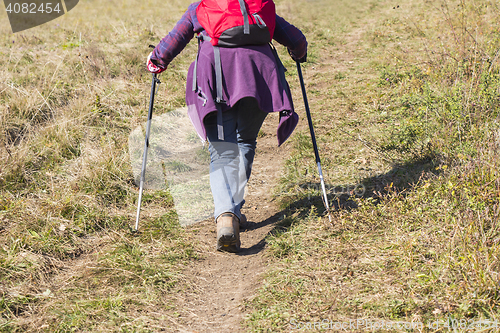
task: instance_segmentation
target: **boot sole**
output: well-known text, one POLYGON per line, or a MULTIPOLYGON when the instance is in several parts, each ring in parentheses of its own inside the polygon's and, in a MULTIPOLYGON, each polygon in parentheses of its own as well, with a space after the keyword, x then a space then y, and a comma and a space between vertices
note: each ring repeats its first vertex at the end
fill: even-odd
POLYGON ((240 245, 238 241, 234 235, 221 235, 217 241, 217 250, 219 251, 235 253, 239 252, 240 248, 240 245))

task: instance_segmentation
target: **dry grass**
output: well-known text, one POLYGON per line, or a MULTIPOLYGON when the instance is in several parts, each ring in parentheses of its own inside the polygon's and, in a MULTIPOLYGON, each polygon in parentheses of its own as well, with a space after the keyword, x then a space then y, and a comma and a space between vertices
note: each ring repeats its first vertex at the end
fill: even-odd
MULTIPOLYGON (((496 4, 488 1, 441 1, 437 3, 423 2, 387 7, 379 6, 363 28, 346 31, 344 48, 329 47, 325 40, 321 43, 326 50, 318 64, 311 64, 307 71, 313 116, 332 201, 337 209, 332 227, 317 211, 323 211, 310 140, 307 134, 294 136, 295 148, 277 193, 288 216, 269 238, 271 266, 259 294, 246 304, 251 312, 247 324, 251 331, 289 331, 299 322, 310 323, 326 321, 339 323, 360 319, 382 322, 412 321, 425 324, 424 331, 439 331, 439 327, 427 327, 438 320, 442 331, 447 319, 457 320, 459 331, 481 320, 498 321, 499 217, 498 195, 500 187, 498 173, 498 102, 499 82, 497 22, 500 11, 496 4), (365 190, 359 197, 354 190, 361 184, 365 190), (325 65, 329 57, 337 70, 325 65), (314 205, 312 210, 304 209, 308 205, 314 205)), ((333 15, 324 7, 324 18, 333 15)))
MULTIPOLYGON (((293 137, 294 152, 285 167, 282 183, 276 191, 286 216, 267 239, 270 267, 259 293, 247 304, 247 328, 252 331, 285 331, 291 321, 367 319, 428 322, 448 318, 497 320, 499 268, 498 93, 499 8, 491 1, 417 1, 409 5, 367 0, 335 3, 320 1, 277 1, 278 12, 305 31, 310 43, 309 61, 303 67, 326 177, 336 209, 334 227, 325 221, 317 189, 316 168, 306 127, 293 137)), ((82 2, 68 14, 41 27, 13 35, 4 20, 0 25, 0 277, 0 332, 43 331, 152 331, 177 327, 173 296, 189 287, 180 272, 184 264, 196 257, 192 236, 177 225, 172 198, 164 190, 145 194, 141 235, 130 235, 129 224, 134 218, 137 191, 128 153, 128 135, 145 120, 151 78, 143 64, 151 45, 163 38, 190 2, 126 1, 82 2)), ((194 58, 197 46, 192 42, 162 75, 155 113, 176 109, 184 104, 184 85, 188 65, 194 58)), ((299 87, 293 63, 280 48, 298 110, 302 112, 299 87)))
MULTIPOLYGON (((167 193, 145 194, 141 234, 135 237, 128 232, 135 210, 137 193, 128 154, 128 136, 132 130, 145 120, 151 76, 144 69, 144 60, 149 52, 148 45, 157 43, 188 6, 186 1, 168 5, 152 2, 147 4, 131 1, 106 3, 90 1, 79 4, 71 13, 39 27, 13 35, 4 20, 1 27, 0 56, 1 69, 0 98, 2 102, 0 108, 0 259, 0 330, 8 332, 23 331, 147 331, 156 326, 169 327, 173 325, 167 318, 173 300, 167 296, 182 277, 179 272, 183 263, 194 256, 189 239, 175 222, 172 200, 167 193), (140 309, 155 309, 157 316, 145 316, 140 309), (164 8, 161 21, 156 8, 164 8)), ((185 51, 187 58, 179 58, 164 76, 165 82, 180 82, 163 85, 156 103, 156 112, 165 112, 183 104, 183 84, 185 71, 176 67, 185 68, 195 48, 191 47, 185 51)))

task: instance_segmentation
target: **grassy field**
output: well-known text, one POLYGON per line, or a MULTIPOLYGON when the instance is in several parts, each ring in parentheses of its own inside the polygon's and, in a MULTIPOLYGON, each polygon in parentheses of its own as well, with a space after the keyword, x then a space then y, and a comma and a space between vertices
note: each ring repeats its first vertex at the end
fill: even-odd
POLYGON ((323 217, 316 169, 307 132, 294 136, 295 148, 276 194, 289 215, 268 239, 270 268, 258 295, 246 305, 252 310, 247 322, 251 331, 284 331, 296 328, 308 330, 326 330, 341 324, 359 320, 356 331, 378 331, 376 324, 414 322, 412 329, 392 327, 389 331, 494 331, 499 315, 499 213, 500 180, 498 172, 499 127, 498 123, 499 83, 498 61, 499 47, 497 18, 500 13, 497 4, 489 1, 460 1, 414 2, 402 5, 368 1, 353 8, 336 8, 333 15, 325 1, 310 28, 316 56, 310 66, 308 81, 319 140, 332 201, 336 205, 333 226, 323 217), (340 14, 352 21, 338 26, 328 24, 331 16, 340 14), (317 26, 330 29, 336 33, 324 34, 317 26))
MULTIPOLYGON (((170 292, 182 277, 179 273, 184 262, 194 257, 191 242, 177 222, 171 197, 164 191, 146 193, 143 201, 146 212, 141 221, 141 235, 131 235, 129 225, 134 219, 137 192, 128 154, 128 138, 132 130, 146 120, 151 75, 145 70, 144 60, 150 51, 148 45, 157 43, 183 13, 188 3, 184 1, 165 6, 157 2, 121 1, 81 1, 76 9, 62 18, 25 32, 12 34, 6 20, 1 20, 1 67, 0 180, 0 331, 10 332, 33 331, 150 331, 163 318, 143 315, 143 309, 160 312, 169 310, 172 306, 170 292)), ((184 82, 189 58, 196 51, 194 46, 188 48, 162 77, 164 89, 157 97, 157 113, 165 112, 183 105, 184 82)))
MULTIPOLYGON (((425 323, 424 332, 448 331, 444 324, 453 322, 461 332, 483 320, 499 320, 500 182, 498 154, 500 141, 499 102, 500 9, 496 2, 483 0, 390 2, 383 0, 335 1, 318 0, 276 1, 278 13, 303 30, 309 41, 308 61, 303 67, 325 176, 334 210, 332 225, 324 215, 311 143, 306 125, 292 136, 293 148, 274 193, 285 217, 266 239, 268 268, 257 294, 245 303, 244 330, 255 332, 290 331, 293 323, 360 320, 425 323)), ((189 1, 84 1, 65 16, 39 27, 12 35, 5 13, 0 25, 0 332, 44 331, 49 332, 90 331, 151 332, 167 326, 175 330, 175 294, 188 288, 181 269, 197 259, 193 236, 178 224, 172 197, 165 191, 147 191, 143 200, 145 211, 139 235, 130 233, 138 194, 129 158, 128 137, 146 118, 151 78, 144 65, 150 43, 156 45, 187 8, 189 1)), ((162 75, 155 112, 162 113, 184 106, 186 70, 197 52, 193 41, 162 75)), ((295 65, 279 47, 299 113, 304 116, 295 65)))

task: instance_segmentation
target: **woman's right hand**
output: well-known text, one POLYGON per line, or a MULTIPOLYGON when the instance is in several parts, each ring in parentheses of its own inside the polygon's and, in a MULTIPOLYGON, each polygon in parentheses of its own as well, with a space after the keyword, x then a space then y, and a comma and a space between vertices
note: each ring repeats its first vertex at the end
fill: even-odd
POLYGON ((293 52, 289 49, 288 48, 288 52, 293 60, 299 63, 303 63, 307 61, 307 53, 302 57, 301 58, 297 58, 293 52))

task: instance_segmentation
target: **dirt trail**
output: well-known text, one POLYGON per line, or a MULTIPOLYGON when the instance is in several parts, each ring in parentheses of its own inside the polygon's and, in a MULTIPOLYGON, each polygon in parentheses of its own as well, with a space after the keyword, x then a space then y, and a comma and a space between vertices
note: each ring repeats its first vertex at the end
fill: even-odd
MULTIPOLYGON (((242 322, 245 315, 244 308, 244 301, 252 298, 260 284, 262 275, 265 271, 267 261, 265 257, 266 247, 265 237, 273 228, 275 224, 282 216, 271 194, 280 177, 283 165, 290 151, 288 141, 281 147, 277 147, 276 130, 278 119, 278 114, 269 114, 261 129, 265 135, 257 139, 257 149, 243 213, 248 217, 250 228, 241 233, 242 250, 238 255, 218 252, 215 249, 216 234, 215 225, 212 221, 206 221, 189 227, 199 242, 197 246, 201 260, 192 262, 183 273, 185 277, 193 288, 182 295, 177 304, 179 316, 176 323, 179 332, 245 332, 242 322)), ((332 55, 327 56, 317 65, 304 74, 306 89, 311 77, 316 73, 332 66, 338 71, 346 71, 352 66, 360 38, 367 28, 364 26, 345 35, 345 47, 332 55)), ((295 131, 302 131, 308 128, 301 94, 298 87, 292 93, 300 119, 299 123, 295 131)))
POLYGON ((258 138, 256 155, 246 197, 246 202, 243 212, 248 218, 248 229, 241 231, 242 251, 237 254, 219 252, 215 251, 216 230, 213 221, 205 221, 189 227, 199 242, 196 246, 200 256, 200 260, 194 262, 184 270, 184 275, 192 288, 184 293, 178 301, 179 314, 178 323, 180 332, 244 332, 241 324, 244 314, 243 308, 245 299, 251 297, 260 283, 261 274, 265 271, 265 259, 264 254, 266 245, 265 238, 279 218, 279 211, 271 197, 272 190, 276 183, 280 170, 289 150, 285 145, 278 149, 275 132, 278 119, 276 115, 272 114, 267 117, 261 131, 266 134, 258 138))

